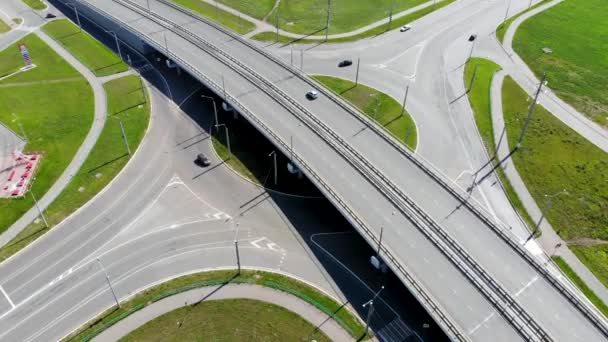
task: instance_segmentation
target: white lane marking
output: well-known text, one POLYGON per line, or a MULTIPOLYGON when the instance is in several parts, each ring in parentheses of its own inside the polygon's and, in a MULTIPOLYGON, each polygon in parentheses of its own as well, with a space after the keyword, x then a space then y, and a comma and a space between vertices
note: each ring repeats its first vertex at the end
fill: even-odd
POLYGON ((263 249, 264 247, 260 245, 263 241, 266 247, 266 248, 276 252, 280 252, 283 253, 286 251, 283 249, 278 245, 266 237, 262 237, 250 242, 250 244, 259 249, 263 249))
POLYGON ((486 317, 483 321, 476 326, 470 330, 469 329, 468 335, 472 335, 481 327, 494 316, 496 312, 492 312, 491 314, 486 317))
POLYGON ((7 300, 12 307, 13 310, 16 306, 6 292, 2 286, 0 286, 0 290, 7 300))
POLYGON ((514 297, 517 297, 533 284, 535 282, 540 278, 537 276, 536 276, 531 280, 523 287, 514 294, 514 297))

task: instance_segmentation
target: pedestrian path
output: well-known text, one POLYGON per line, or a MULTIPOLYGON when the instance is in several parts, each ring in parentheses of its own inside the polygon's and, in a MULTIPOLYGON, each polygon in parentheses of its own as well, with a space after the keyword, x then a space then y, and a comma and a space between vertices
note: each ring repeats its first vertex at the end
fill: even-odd
MULTIPOLYGON (((107 100, 105 91, 103 87, 103 82, 58 43, 42 31, 36 29, 35 34, 56 52, 73 67, 82 74, 91 86, 94 94, 94 118, 92 126, 83 142, 70 163, 61 175, 44 196, 38 199, 38 205, 40 209, 44 211, 57 197, 69 183, 80 168, 94 146, 105 124, 107 113, 107 100)), ((36 207, 32 207, 23 215, 7 230, 0 237, 0 246, 7 244, 39 216, 39 213, 36 207)))
MULTIPOLYGON (((608 303, 608 290, 586 267, 567 246, 567 245, 555 231, 548 221, 543 219, 540 225, 541 235, 538 239, 534 240, 541 245, 544 251, 561 256, 575 271, 596 294, 606 303, 608 303), (561 247, 555 248, 560 243, 561 247)), ((491 86, 491 109, 493 130, 496 141, 504 141, 500 145, 498 151, 498 160, 502 160, 508 156, 510 151, 507 142, 507 132, 501 137, 505 125, 502 107, 502 87, 505 75, 507 74, 503 71, 499 71, 494 76, 491 86)), ((538 220, 542 217, 542 213, 536 202, 528 190, 525 184, 510 158, 502 166, 508 179, 527 211, 534 220, 538 220)))
POLYGON ((204 287, 180 293, 163 299, 149 305, 125 318, 95 337, 92 341, 115 341, 148 322, 164 314, 179 308, 202 301, 241 298, 258 300, 278 305, 295 313, 317 327, 333 341, 353 341, 352 337, 336 322, 327 315, 308 303, 292 295, 276 290, 256 285, 242 284, 227 284, 229 285, 204 287))

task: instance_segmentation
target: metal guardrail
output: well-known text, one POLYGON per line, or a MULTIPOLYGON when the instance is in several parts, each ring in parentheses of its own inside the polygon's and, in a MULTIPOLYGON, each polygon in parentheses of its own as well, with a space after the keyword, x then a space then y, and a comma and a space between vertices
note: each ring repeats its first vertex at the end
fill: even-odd
MULTIPOLYGON (((282 104, 315 132, 321 136, 319 128, 335 140, 352 156, 347 159, 344 152, 326 137, 321 137, 362 174, 382 193, 389 199, 431 240, 488 299, 517 329, 526 339, 533 340, 534 336, 530 335, 525 326, 518 322, 518 318, 522 318, 525 324, 532 329, 532 333, 543 340, 552 340, 549 336, 497 282, 492 279, 482 267, 478 264, 438 225, 369 162, 319 119, 269 81, 235 58, 182 27, 155 13, 147 12, 145 8, 128 0, 119 0, 136 8, 139 13, 148 17, 154 17, 161 26, 172 28, 173 32, 197 46, 236 71, 243 77, 259 87, 258 80, 281 96, 283 100, 290 104, 282 104), (378 177, 413 208, 402 207, 402 203, 375 182, 374 176, 378 177), (422 222, 413 220, 414 216, 422 216, 423 220, 430 222, 434 232, 448 242, 440 241, 422 222), (314 127, 288 106, 293 106, 303 113, 318 127, 314 127), (223 58, 227 59, 252 75, 255 79, 230 65, 223 58), (468 265, 461 263, 454 254, 458 255, 465 260, 468 265), (485 284, 479 281, 476 275, 485 281, 485 284), (448 248, 456 248, 456 253, 448 248), (365 164, 366 169, 361 167, 361 163, 365 164), (515 314, 511 313, 510 309, 514 310, 515 314), (366 170, 371 170, 373 174, 371 174, 366 170)), ((273 93, 263 89, 267 94, 277 100, 273 93)))
POLYGON ((393 138, 387 135, 385 131, 374 122, 360 114, 357 110, 304 74, 299 70, 286 63, 253 43, 218 24, 171 2, 167 0, 156 0, 158 1, 211 26, 261 54, 316 88, 322 93, 372 130, 426 173, 464 205, 494 231, 502 239, 508 244, 546 279, 597 327, 608 338, 608 328, 603 320, 599 319, 596 314, 565 286, 557 279, 521 245, 510 235, 508 231, 497 224, 484 209, 468 200, 467 196, 451 186, 448 180, 426 160, 408 150, 393 138))

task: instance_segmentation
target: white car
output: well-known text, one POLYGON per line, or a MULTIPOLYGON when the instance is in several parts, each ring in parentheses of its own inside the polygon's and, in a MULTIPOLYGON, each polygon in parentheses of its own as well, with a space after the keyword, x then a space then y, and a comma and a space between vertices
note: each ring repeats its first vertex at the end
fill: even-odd
POLYGON ((318 96, 318 92, 315 90, 311 90, 306 93, 306 97, 310 100, 313 100, 317 98, 318 96))
POLYGON ((405 25, 400 28, 400 32, 405 32, 411 29, 411 26, 409 25, 405 25))

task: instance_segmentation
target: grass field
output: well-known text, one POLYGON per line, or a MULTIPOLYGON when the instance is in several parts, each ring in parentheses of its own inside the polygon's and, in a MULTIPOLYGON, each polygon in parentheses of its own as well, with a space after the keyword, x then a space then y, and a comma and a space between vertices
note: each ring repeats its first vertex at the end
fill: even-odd
POLYGON ((608 57, 608 46, 604 37, 608 37, 608 25, 606 25, 606 13, 608 13, 608 2, 604 0, 567 0, 525 21, 515 34, 513 48, 539 77, 546 71, 549 86, 558 96, 597 123, 608 127, 608 57), (554 53, 546 54, 540 50, 545 47, 551 48, 554 53))
POLYGON ((275 0, 219 0, 219 2, 224 4, 237 10, 240 12, 261 20, 265 18, 265 16, 269 15, 273 8, 275 4, 275 0))
POLYGON ((572 268, 567 264, 563 258, 557 256, 552 258, 554 261, 562 271, 583 293, 607 318, 608 316, 608 306, 597 296, 593 290, 586 285, 586 284, 572 268))
POLYGON ((242 19, 239 17, 222 10, 218 10, 215 6, 199 0, 172 0, 177 4, 198 13, 198 14, 235 31, 242 34, 249 32, 255 29, 255 25, 249 21, 242 19))
POLYGON ((199 273, 181 277, 155 286, 136 295, 129 300, 121 303, 121 309, 114 308, 107 311, 67 339, 67 341, 86 341, 120 320, 150 304, 168 296, 195 288, 217 285, 228 283, 237 284, 242 283, 255 284, 286 292, 307 302, 330 316, 352 336, 357 339, 363 335, 364 327, 356 316, 351 313, 348 309, 328 296, 308 285, 294 279, 278 274, 259 271, 252 271, 242 270, 239 275, 235 270, 228 270, 199 273))
POLYGON ((527 9, 508 19, 505 22, 500 24, 496 29, 496 35, 499 41, 502 43, 504 39, 505 34, 512 22, 522 15, 540 6, 545 4, 552 0, 543 0, 527 9))
POLYGON ((47 8, 46 4, 44 3, 40 0, 21 0, 30 7, 35 10, 42 10, 47 8))
MULTIPOLYGON (((44 155, 32 187, 33 192, 38 198, 42 197, 61 174, 69 163, 84 139, 92 123, 94 98, 91 88, 83 77, 34 35, 29 35, 20 42, 27 44, 34 60, 38 67, 0 82, 0 120, 15 131, 20 131, 18 123, 21 123, 29 139, 25 151, 38 151, 44 155), (54 80, 57 82, 50 84, 44 81, 54 80), (18 122, 13 114, 17 116, 18 122)), ((0 232, 5 230, 33 205, 32 198, 28 196, 22 199, 0 200, 0 232)), ((17 64, 22 63, 17 46, 13 45, 0 53, 0 59, 11 61, 11 57, 18 60, 17 64)))
MULTIPOLYGON (((388 23, 352 36, 341 38, 329 39, 327 43, 341 43, 359 40, 380 35, 388 31, 389 29, 394 30, 404 25, 408 24, 425 16, 434 11, 444 7, 454 2, 456 0, 444 0, 437 3, 436 6, 431 6, 417 11, 396 19, 392 23, 390 27, 389 27, 388 23)), ((253 39, 263 41, 267 41, 272 42, 276 41, 276 33, 272 32, 263 32, 254 36, 253 39)), ((279 43, 289 43, 294 41, 294 38, 279 35, 279 43)), ((298 40, 297 43, 319 43, 323 40, 302 39, 304 40, 298 40)), ((281 27, 283 30, 291 31, 285 27, 281 27)), ((317 34, 324 34, 324 32, 320 32, 317 34)))
MULTIPOLYGON (((608 240, 608 184, 606 180, 606 171, 608 167, 608 155, 576 133, 540 106, 537 106, 520 150, 513 155, 514 164, 536 202, 541 206, 545 206, 545 195, 553 195, 565 189, 569 194, 553 198, 553 205, 546 215, 549 221, 564 240, 569 241, 585 238, 608 240)), ((525 119, 530 100, 527 95, 511 78, 507 77, 503 85, 503 106, 509 144, 512 148, 516 143, 525 119)), ((608 272, 604 248, 596 252, 586 252, 587 257, 581 259, 599 276, 608 272)), ((603 247, 594 246, 586 248, 592 250, 603 247)), ((604 284, 608 286, 608 278, 604 276, 604 284)))
POLYGON ((417 130, 414 121, 406 110, 402 116, 401 113, 402 104, 398 102, 390 96, 370 87, 360 84, 355 87, 355 83, 350 81, 329 76, 314 76, 312 77, 332 91, 350 102, 362 112, 375 121, 385 129, 391 133, 394 137, 409 147, 410 149, 415 150, 417 142, 417 130))
MULTIPOLYGON (((98 140, 80 169, 68 185, 46 210, 46 216, 51 228, 56 225, 87 202, 107 185, 122 169, 130 159, 123 142, 117 119, 122 120, 131 151, 135 151, 142 139, 148 126, 149 118, 149 106, 142 91, 139 76, 130 75, 104 84, 108 98, 109 116, 98 140)), ((31 224, 10 242, 0 250, 0 261, 15 253, 48 231, 42 222, 31 224)))
POLYGON ((208 301, 174 310, 152 320, 120 339, 121 342, 138 341, 236 341, 308 341, 313 340, 322 342, 331 340, 313 325, 298 315, 278 305, 250 299, 226 299, 208 301), (183 323, 178 325, 178 321, 183 323))
POLYGON ((7 32, 11 30, 10 26, 6 23, 0 18, 0 34, 7 32))
POLYGON ((73 55, 98 76, 105 76, 110 75, 128 70, 129 66, 125 63, 111 50, 84 31, 81 31, 78 26, 66 19, 51 21, 43 27, 43 31, 59 42, 73 55))
MULTIPOLYGON (((494 156, 496 149, 496 145, 492 121, 490 97, 491 85, 494 74, 500 69, 500 66, 491 61, 481 58, 471 58, 467 63, 465 68, 464 79, 465 85, 469 86, 474 70, 476 64, 477 66, 477 72, 468 96, 475 118, 476 125, 488 152, 488 156, 494 156)), ((496 172, 502 183, 508 198, 512 205, 526 222, 529 227, 533 227, 535 223, 528 213, 515 190, 506 176, 502 168, 497 168, 496 172)))

